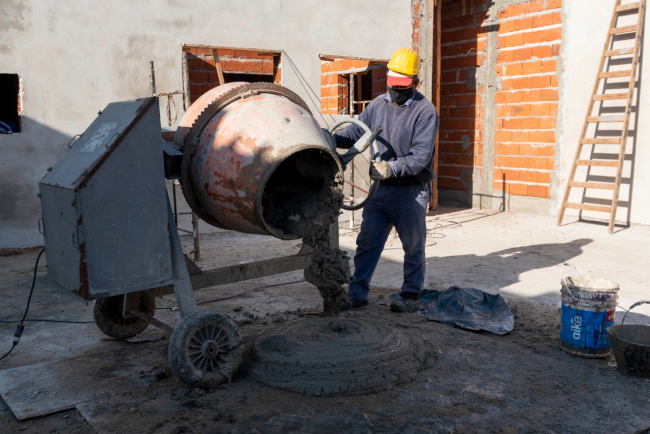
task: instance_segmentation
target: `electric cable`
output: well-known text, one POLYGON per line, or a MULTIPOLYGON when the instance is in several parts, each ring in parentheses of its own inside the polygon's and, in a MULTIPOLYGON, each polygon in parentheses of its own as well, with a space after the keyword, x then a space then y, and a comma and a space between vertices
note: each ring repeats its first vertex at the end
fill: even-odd
MULTIPOLYGON (((320 107, 320 99, 309 85, 305 86, 304 82, 307 82, 300 72, 298 70, 291 59, 286 51, 282 50, 283 57, 287 59, 287 62, 293 70, 298 78, 301 85, 314 106, 316 107, 320 107), (317 105, 311 95, 312 93, 316 99, 319 103, 317 105)), ((318 110, 318 114, 322 117, 324 123, 329 127, 329 125, 325 118, 321 112, 321 110, 318 110)), ((331 114, 329 115, 332 119, 332 121, 336 121, 331 114)))
POLYGON ((32 283, 25 311, 21 320, 16 326, 16 330, 15 331, 11 349, 1 357, 0 356, 0 361, 4 359, 10 355, 19 342, 25 327, 24 323, 29 310, 33 293, 35 286, 38 264, 42 255, 45 251, 44 247, 38 254, 35 264, 33 276, 32 283))
MULTIPOLYGON (((94 323, 94 321, 76 321, 64 320, 44 319, 27 319, 23 322, 42 322, 59 323, 80 324, 87 324, 94 323)), ((17 321, 13 320, 0 320, 0 323, 14 323, 17 321)))

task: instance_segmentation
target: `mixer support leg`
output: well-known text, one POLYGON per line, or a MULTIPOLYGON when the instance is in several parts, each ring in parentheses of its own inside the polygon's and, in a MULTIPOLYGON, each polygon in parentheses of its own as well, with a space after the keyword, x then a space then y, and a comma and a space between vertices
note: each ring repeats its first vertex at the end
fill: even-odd
POLYGON ((174 292, 177 300, 177 304, 182 318, 199 310, 198 309, 194 295, 188 270, 185 261, 182 247, 176 226, 171 205, 167 196, 168 214, 168 224, 170 239, 174 285, 174 292))

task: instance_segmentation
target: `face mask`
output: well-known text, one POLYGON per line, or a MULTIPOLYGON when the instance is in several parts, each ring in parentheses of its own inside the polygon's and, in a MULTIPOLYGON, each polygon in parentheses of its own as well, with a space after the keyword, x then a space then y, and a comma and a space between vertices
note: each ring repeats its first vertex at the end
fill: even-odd
POLYGON ((399 89, 394 89, 390 87, 387 87, 390 96, 392 100, 397 104, 401 106, 411 98, 415 92, 413 86, 412 87, 399 89))

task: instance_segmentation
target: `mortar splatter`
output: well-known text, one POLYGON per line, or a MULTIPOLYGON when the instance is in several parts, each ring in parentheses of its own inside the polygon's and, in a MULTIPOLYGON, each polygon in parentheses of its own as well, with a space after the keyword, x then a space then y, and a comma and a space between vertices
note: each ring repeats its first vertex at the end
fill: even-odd
POLYGON ((312 262, 305 270, 305 279, 317 287, 324 301, 324 312, 331 315, 340 313, 340 304, 348 297, 343 285, 349 281, 349 269, 347 252, 330 248, 330 226, 336 222, 343 202, 342 177, 328 153, 299 153, 285 160, 276 170, 266 186, 262 202, 265 222, 277 230, 302 237, 305 244, 313 248, 312 262))

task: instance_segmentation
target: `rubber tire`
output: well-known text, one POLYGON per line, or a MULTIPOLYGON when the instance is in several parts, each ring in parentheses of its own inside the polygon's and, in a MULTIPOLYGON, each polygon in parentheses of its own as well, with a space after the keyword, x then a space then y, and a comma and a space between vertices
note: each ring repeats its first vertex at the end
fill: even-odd
POLYGON ((198 311, 183 318, 172 334, 169 346, 169 359, 172 371, 178 379, 188 386, 206 389, 215 388, 222 384, 230 381, 239 368, 242 358, 241 337, 237 325, 223 314, 215 311, 198 311), (213 371, 204 371, 198 368, 191 362, 189 352, 189 345, 192 339, 198 331, 209 325, 216 326, 218 330, 224 330, 226 338, 224 343, 225 351, 218 351, 227 359, 218 364, 219 368, 213 371))
MULTIPOLYGON (((139 318, 132 318, 124 319, 121 315, 124 295, 115 296, 102 298, 97 300, 94 307, 93 314, 96 325, 107 336, 117 339, 126 339, 134 337, 146 329, 149 324, 148 322, 139 318)), ((140 297, 140 305, 139 310, 145 314, 153 317, 155 313, 155 298, 149 291, 141 291, 140 297)))

